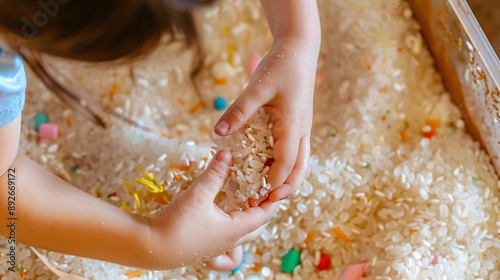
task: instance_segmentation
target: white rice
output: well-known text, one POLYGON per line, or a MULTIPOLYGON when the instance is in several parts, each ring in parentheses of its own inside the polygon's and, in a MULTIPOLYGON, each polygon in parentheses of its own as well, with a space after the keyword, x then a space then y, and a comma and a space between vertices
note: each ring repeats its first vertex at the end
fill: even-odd
POLYGON ((267 193, 270 188, 270 184, 266 183, 267 174, 274 158, 272 147, 273 143, 272 134, 273 122, 271 116, 266 112, 264 108, 260 108, 239 131, 228 136, 222 137, 217 137, 213 140, 218 145, 214 147, 214 151, 229 150, 233 157, 233 163, 230 168, 232 171, 229 179, 222 191, 225 196, 218 204, 224 211, 243 210, 249 206, 248 198, 256 199, 256 200, 267 193))

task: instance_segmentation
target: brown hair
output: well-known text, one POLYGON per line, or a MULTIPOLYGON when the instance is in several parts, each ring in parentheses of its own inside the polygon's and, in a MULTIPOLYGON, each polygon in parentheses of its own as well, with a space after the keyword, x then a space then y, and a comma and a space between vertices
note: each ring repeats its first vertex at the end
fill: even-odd
MULTIPOLYGON (((102 114, 102 108, 91 104, 55 79, 47 69, 39 55, 41 53, 72 59, 97 62, 116 60, 120 58, 136 58, 149 52, 157 46, 163 34, 168 32, 173 40, 177 39, 182 34, 188 46, 197 43, 195 65, 190 73, 195 91, 201 100, 201 96, 194 80, 202 66, 202 56, 193 19, 192 12, 198 6, 210 4, 216 0, 0 0, 0 31, 5 32, 9 43, 21 54, 28 65, 45 84, 52 91, 69 107, 101 126, 108 128, 109 124, 102 114)), ((108 113, 126 122, 147 130, 144 126, 112 111, 108 113)))
POLYGON ((198 6, 214 2, 214 0, 0 0, 0 29, 7 33, 7 37, 16 38, 17 44, 34 51, 72 59, 88 61, 109 61, 124 57, 135 57, 151 50, 158 44, 162 35, 169 32, 175 40, 179 35, 184 34, 185 41, 189 45, 196 41, 197 35, 191 11, 198 6))

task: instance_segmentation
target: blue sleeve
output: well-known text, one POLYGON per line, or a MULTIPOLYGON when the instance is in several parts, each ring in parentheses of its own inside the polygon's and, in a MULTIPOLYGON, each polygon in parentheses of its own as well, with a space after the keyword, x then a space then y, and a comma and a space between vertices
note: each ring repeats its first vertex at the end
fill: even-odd
POLYGON ((3 49, 0 46, 0 127, 8 124, 19 116, 24 106, 26 83, 26 78, 21 56, 16 56, 3 49))

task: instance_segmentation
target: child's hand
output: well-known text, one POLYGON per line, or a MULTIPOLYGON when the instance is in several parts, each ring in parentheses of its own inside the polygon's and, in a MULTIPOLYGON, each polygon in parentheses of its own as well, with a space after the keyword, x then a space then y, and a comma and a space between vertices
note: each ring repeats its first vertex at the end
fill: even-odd
MULTIPOLYGON (((237 211, 226 214, 214 203, 214 199, 227 180, 229 173, 229 167, 232 161, 231 154, 226 151, 219 151, 201 177, 191 186, 170 203, 161 213, 150 221, 150 239, 149 269, 168 269, 200 263, 225 253, 238 246, 254 240, 262 233, 266 224, 278 208, 278 203, 265 202, 258 207, 253 207, 243 211, 237 211)), ((210 265, 211 269, 228 269, 223 265, 210 265)))
MULTIPOLYGON (((273 190, 268 197, 270 201, 275 202, 293 195, 305 177, 310 147, 309 141, 312 121, 313 95, 317 60, 317 44, 309 40, 297 37, 285 37, 275 40, 270 51, 258 66, 248 85, 244 91, 228 109, 215 127, 215 132, 220 135, 227 135, 236 131, 262 106, 267 110, 275 122, 273 130, 274 143, 274 162, 269 173, 268 180, 273 190)), ((256 204, 267 198, 263 197, 256 204)))

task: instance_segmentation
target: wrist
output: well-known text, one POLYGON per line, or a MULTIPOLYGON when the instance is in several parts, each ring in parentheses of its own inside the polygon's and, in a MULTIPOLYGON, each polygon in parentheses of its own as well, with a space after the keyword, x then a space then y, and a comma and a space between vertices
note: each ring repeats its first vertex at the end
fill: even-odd
POLYGON ((129 256, 132 258, 131 263, 135 263, 134 267, 145 269, 153 269, 156 264, 154 263, 156 250, 153 246, 153 228, 151 224, 151 218, 135 214, 127 214, 132 215, 135 222, 133 228, 129 231, 133 234, 131 234, 131 246, 134 247, 133 251, 136 253, 129 256))
POLYGON ((283 36, 279 37, 276 37, 273 42, 272 48, 276 49, 282 49, 279 51, 287 50, 292 51, 296 53, 304 54, 309 56, 314 57, 314 60, 318 57, 320 48, 321 37, 317 38, 308 37, 292 36, 283 36))

